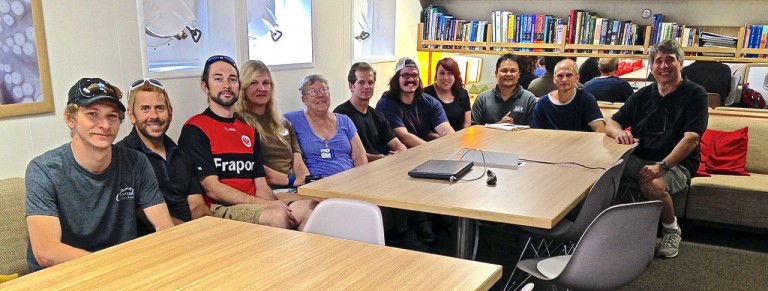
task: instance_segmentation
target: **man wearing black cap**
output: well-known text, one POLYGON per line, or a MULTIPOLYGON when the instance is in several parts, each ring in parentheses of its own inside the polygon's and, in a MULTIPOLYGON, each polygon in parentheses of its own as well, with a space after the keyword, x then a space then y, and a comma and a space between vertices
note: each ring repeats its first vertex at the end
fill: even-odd
POLYGON ((98 78, 85 78, 80 80, 70 89, 68 104, 65 109, 64 120, 71 131, 72 141, 33 159, 27 167, 26 176, 26 212, 30 243, 27 260, 31 272, 77 258, 88 254, 135 238, 137 209, 141 210, 155 229, 160 230, 173 226, 167 209, 148 161, 143 155, 132 150, 112 145, 126 110, 120 100, 122 95, 119 89, 98 78))
POLYGON ((377 103, 376 110, 382 113, 387 118, 397 137, 409 148, 417 146, 435 138, 444 136, 455 132, 448 121, 443 108, 439 101, 433 97, 424 93, 416 62, 412 58, 405 57, 400 59, 396 65, 396 72, 389 83, 389 89, 377 103))
POLYGON ((303 199, 298 196, 284 199, 277 199, 266 181, 260 145, 254 129, 236 117, 233 106, 238 100, 240 91, 239 72, 233 59, 226 56, 218 55, 211 57, 206 61, 200 83, 201 89, 207 94, 209 107, 202 113, 190 118, 183 127, 179 140, 179 146, 190 155, 204 191, 204 199, 209 206, 213 216, 223 218, 277 227, 302 230, 317 202, 311 199, 303 199))

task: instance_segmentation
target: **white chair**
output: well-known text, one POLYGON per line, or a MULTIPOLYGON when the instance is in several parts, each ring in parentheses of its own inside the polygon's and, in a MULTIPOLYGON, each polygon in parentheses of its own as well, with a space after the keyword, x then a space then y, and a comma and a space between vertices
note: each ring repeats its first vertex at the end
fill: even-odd
POLYGON ((303 230, 305 232, 318 234, 353 240, 375 244, 385 245, 383 222, 382 215, 379 207, 371 203, 357 200, 333 198, 325 200, 319 203, 313 211, 303 230))

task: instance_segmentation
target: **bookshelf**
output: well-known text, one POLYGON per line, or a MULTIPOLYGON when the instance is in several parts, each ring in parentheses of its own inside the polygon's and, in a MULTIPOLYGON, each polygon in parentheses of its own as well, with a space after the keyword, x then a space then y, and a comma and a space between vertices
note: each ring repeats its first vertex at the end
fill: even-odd
MULTIPOLYGON (((503 54, 512 52, 517 55, 540 56, 587 57, 646 58, 650 45, 651 26, 645 26, 644 40, 642 45, 597 45, 554 43, 513 43, 482 41, 478 42, 462 41, 447 41, 425 40, 423 34, 423 23, 418 23, 417 51, 430 53, 434 52, 468 54, 503 54), (553 51, 514 51, 524 48, 548 49, 553 51), (611 51, 628 51, 633 53, 604 53, 611 51), (578 52, 580 51, 592 51, 590 52, 578 52), (443 48, 449 46, 453 48, 443 48)), ((745 27, 708 27, 704 26, 701 30, 737 37, 737 43, 735 48, 712 47, 684 47, 685 60, 703 60, 736 63, 768 63, 768 58, 749 58, 744 56, 748 54, 768 55, 768 49, 753 49, 743 48, 745 40, 745 27), (733 54, 733 57, 691 55, 697 53, 722 53, 733 54)), ((487 24, 485 40, 491 40, 491 25, 487 24)))

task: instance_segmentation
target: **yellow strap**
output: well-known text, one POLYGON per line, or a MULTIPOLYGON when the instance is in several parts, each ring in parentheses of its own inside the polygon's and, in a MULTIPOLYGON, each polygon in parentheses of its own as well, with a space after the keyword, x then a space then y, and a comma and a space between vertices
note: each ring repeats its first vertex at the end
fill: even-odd
POLYGON ((18 273, 13 273, 15 274, 7 275, 0 275, 0 283, 6 282, 16 278, 18 277, 18 273))

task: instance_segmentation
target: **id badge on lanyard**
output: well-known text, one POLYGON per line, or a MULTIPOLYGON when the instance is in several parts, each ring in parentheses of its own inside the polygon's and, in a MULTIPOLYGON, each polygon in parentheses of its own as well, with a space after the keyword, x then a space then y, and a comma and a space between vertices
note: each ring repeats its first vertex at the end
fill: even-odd
POLYGON ((326 147, 320 148, 320 155, 322 159, 332 159, 334 155, 333 151, 328 145, 328 141, 326 140, 324 140, 325 146, 326 147))

